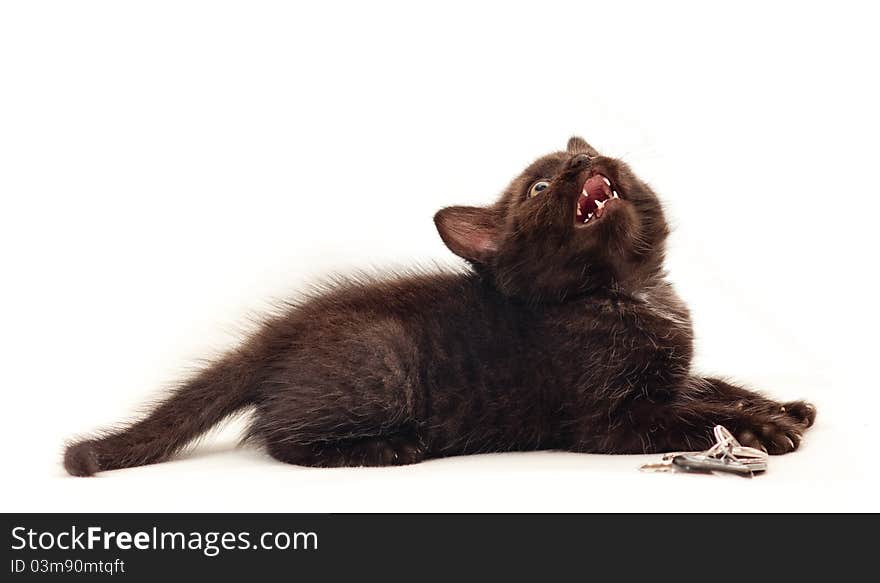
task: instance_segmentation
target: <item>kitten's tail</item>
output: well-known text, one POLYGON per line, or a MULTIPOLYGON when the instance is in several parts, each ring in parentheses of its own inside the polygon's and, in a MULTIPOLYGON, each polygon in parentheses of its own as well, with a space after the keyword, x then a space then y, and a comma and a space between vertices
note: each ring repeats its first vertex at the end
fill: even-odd
POLYGON ((240 350, 230 354, 177 388, 144 418, 125 427, 72 443, 66 449, 64 456, 64 467, 72 476, 90 476, 100 471, 124 468, 156 463, 166 460, 223 419, 249 404, 255 399, 258 380, 255 375, 263 368, 255 355, 240 350))

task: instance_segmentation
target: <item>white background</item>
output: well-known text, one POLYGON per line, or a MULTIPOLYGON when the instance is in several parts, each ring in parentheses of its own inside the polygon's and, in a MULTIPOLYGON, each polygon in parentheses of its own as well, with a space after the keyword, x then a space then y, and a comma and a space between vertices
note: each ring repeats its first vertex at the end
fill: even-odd
POLYGON ((825 9, 797 3, 740 2, 726 9, 707 3, 546 2, 521 3, 251 2, 175 2, 19 2, 0 7, 0 220, 2 352, 3 511, 497 511, 879 510, 875 435, 878 430, 875 325, 877 107, 875 14, 840 1, 825 9), (576 132, 607 154, 622 157, 662 195, 676 226, 669 253, 670 275, 694 311, 700 370, 730 375, 781 399, 808 398, 818 405, 820 417, 798 453, 772 459, 769 474, 753 480, 702 476, 640 474, 636 466, 658 456, 616 457, 543 452, 437 460, 406 468, 321 470, 282 465, 253 449, 232 449, 240 426, 232 423, 180 461, 78 479, 65 476, 59 462, 64 439, 129 417, 196 361, 230 346, 272 299, 292 295, 331 271, 426 262, 456 263, 433 230, 432 214, 443 205, 488 202, 532 159, 562 146, 576 132))

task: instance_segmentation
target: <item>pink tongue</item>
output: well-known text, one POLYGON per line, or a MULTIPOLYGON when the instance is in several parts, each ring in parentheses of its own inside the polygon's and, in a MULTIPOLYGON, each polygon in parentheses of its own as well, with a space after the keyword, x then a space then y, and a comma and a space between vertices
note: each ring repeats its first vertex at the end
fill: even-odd
POLYGON ((610 188, 606 184, 603 176, 597 174, 592 176, 584 183, 583 188, 588 194, 590 199, 595 200, 603 200, 611 196, 610 188))

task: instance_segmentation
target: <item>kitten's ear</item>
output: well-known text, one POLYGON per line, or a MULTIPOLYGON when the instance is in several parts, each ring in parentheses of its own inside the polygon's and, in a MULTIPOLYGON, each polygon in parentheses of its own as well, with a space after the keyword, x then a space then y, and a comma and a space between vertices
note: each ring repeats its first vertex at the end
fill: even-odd
POLYGON ((499 240, 499 218, 496 211, 490 208, 458 206, 444 208, 435 214, 434 221, 442 240, 451 251, 462 258, 479 263, 486 263, 493 257, 498 248, 499 240))
POLYGON ((578 136, 573 136, 568 140, 567 147, 568 154, 577 154, 582 153, 594 156, 598 156, 598 151, 582 138, 578 136))

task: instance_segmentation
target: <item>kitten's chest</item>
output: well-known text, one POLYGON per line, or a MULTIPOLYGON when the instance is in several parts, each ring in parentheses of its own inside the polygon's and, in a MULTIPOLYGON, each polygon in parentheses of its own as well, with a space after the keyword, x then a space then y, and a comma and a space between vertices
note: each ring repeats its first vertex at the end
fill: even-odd
POLYGON ((569 385, 617 385, 674 382, 675 377, 688 373, 693 352, 691 323, 685 305, 676 299, 647 297, 628 298, 592 298, 549 314, 539 342, 550 359, 557 375, 567 379, 569 385))

